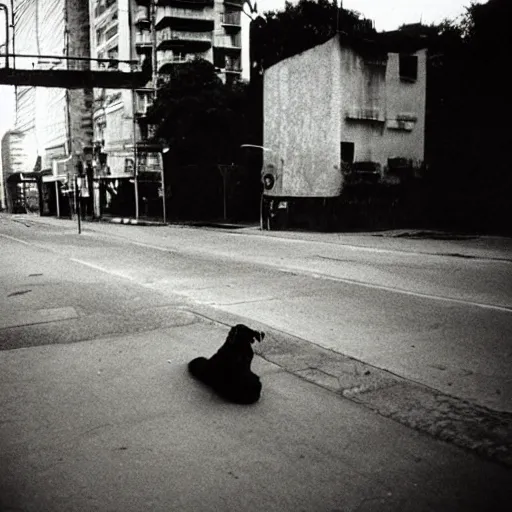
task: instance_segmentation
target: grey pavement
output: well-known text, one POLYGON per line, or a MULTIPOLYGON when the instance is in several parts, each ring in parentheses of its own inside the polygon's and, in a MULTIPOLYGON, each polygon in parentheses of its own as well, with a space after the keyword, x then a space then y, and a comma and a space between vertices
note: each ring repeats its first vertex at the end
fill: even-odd
POLYGON ((178 326, 141 333, 74 343, 9 350, 0 353, 0 380, 2 387, 0 492, 2 510, 45 511, 312 511, 346 512, 377 511, 509 511, 512 494, 511 470, 402 426, 340 396, 308 382, 259 357, 255 359, 254 370, 261 375, 264 388, 262 399, 255 406, 243 407, 224 403, 186 374, 186 362, 197 355, 208 355, 225 337, 228 328, 202 320, 187 312, 177 312, 174 316, 178 326))
MULTIPOLYGON (((137 274, 100 273, 93 263, 80 266, 73 254, 83 246, 97 250, 86 238, 72 242, 67 233, 74 223, 59 219, 16 216, 17 221, 28 226, 38 222, 67 228, 57 239, 73 257, 58 257, 59 266, 44 258, 44 245, 27 246, 33 254, 24 260, 23 271, 34 286, 13 286, 19 277, 11 273, 4 277, 11 295, 0 304, 25 304, 24 315, 11 308, 2 317, 5 348, 16 346, 16 339, 24 339, 24 348, 0 351, 1 413, 0 510, 207 510, 404 511, 509 510, 512 496, 512 415, 490 410, 290 334, 243 315, 205 303, 189 302, 147 282, 142 288, 137 274), (197 355, 211 355, 224 340, 229 326, 241 321, 267 332, 253 367, 263 378, 264 398, 253 407, 232 406, 222 402, 187 376, 186 362, 197 355), (56 285, 52 296, 43 293, 36 280, 43 260, 45 277, 56 285), (75 292, 66 269, 71 263, 82 284, 75 292), (57 345, 36 346, 43 337, 56 335, 57 345), (110 304, 111 315, 99 314, 101 304, 110 304), (113 293, 119 297, 117 304, 110 301, 113 293), (57 286, 63 279, 67 286, 61 290, 57 286)), ((489 258, 501 257, 508 252, 506 239, 485 256, 465 240, 441 241, 489 258)), ((140 233, 165 233, 166 227, 125 227, 142 242, 148 243, 151 237, 140 233)), ((85 223, 85 228, 109 235, 102 225, 85 223)), ((263 232, 262 236, 284 236, 280 233, 263 232)), ((299 241, 304 234, 286 233, 299 241)), ((10 263, 16 272, 16 258, 13 253, 10 263)), ((383 243, 382 251, 397 250, 383 243)), ((131 253, 135 266, 140 256, 131 253)))
POLYGON ((315 343, 323 348, 351 357, 442 392, 492 409, 512 412, 511 350, 509 340, 512 335, 512 264, 508 259, 510 238, 457 238, 453 240, 410 239, 391 233, 387 236, 278 232, 261 232, 254 228, 232 230, 175 226, 117 226, 100 223, 86 223, 81 240, 75 237, 76 222, 60 219, 16 216, 21 226, 48 226, 40 232, 27 228, 24 237, 35 236, 34 247, 65 253, 74 260, 152 289, 159 294, 178 294, 195 307, 201 305, 267 325, 278 331, 315 343))

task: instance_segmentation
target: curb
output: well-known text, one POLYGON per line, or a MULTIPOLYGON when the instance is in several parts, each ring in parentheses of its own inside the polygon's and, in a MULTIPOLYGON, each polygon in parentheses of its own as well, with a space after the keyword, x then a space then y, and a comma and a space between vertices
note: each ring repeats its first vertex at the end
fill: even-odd
POLYGON ((168 224, 163 222, 142 220, 138 219, 117 217, 111 218, 101 218, 98 222, 110 223, 117 224, 135 225, 146 226, 165 226, 168 224))
POLYGON ((207 321, 229 327, 238 323, 250 322, 252 328, 264 331, 269 342, 256 346, 255 354, 262 358, 303 379, 371 410, 381 415, 415 430, 472 452, 488 460, 512 468, 512 413, 492 410, 446 394, 416 382, 408 380, 390 372, 317 345, 312 341, 306 340, 232 313, 227 313, 208 306, 194 306, 184 308, 207 321))

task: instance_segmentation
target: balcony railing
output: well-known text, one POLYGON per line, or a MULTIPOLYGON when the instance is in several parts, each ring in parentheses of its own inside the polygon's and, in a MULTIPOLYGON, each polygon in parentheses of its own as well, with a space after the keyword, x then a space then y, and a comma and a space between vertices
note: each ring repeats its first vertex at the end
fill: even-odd
POLYGON ((348 109, 345 114, 346 119, 357 121, 384 122, 385 122, 385 116, 381 109, 377 108, 366 108, 354 107, 348 109))
POLYGON ((225 72, 236 73, 240 73, 241 71, 241 67, 240 62, 231 62, 227 61, 224 70, 225 72))
POLYGON ((138 52, 146 52, 152 48, 152 40, 151 35, 149 31, 145 32, 135 34, 135 45, 138 52))
POLYGON ((241 10, 243 6, 244 0, 224 0, 224 4, 231 7, 236 7, 240 9, 241 10))
POLYGON ((150 32, 145 32, 141 33, 137 33, 135 39, 135 43, 138 44, 151 44, 151 36, 150 32))
POLYGON ((157 46, 161 49, 178 45, 194 44, 198 46, 207 47, 212 45, 212 37, 211 33, 194 32, 171 30, 169 27, 158 32, 157 37, 157 46))
POLYGON ((235 27, 240 27, 241 25, 241 13, 239 12, 230 12, 226 13, 222 13, 221 16, 221 23, 224 25, 235 27))
POLYGON ((151 107, 153 100, 153 95, 151 91, 137 91, 135 98, 135 114, 138 116, 146 116, 149 108, 151 107))
POLYGON ((240 49, 242 45, 241 34, 237 34, 235 35, 219 35, 215 36, 214 44, 218 47, 230 49, 240 49))
POLYGON ((159 55, 157 61, 157 66, 159 71, 161 70, 166 66, 181 64, 191 61, 194 57, 193 55, 183 54, 175 54, 171 52, 166 52, 159 55))
POLYGON ((135 15, 135 23, 138 24, 149 23, 150 21, 147 7, 143 6, 138 6, 135 15))
POLYGON ((178 19, 187 21, 192 23, 196 21, 204 23, 205 22, 213 24, 214 20, 214 15, 212 10, 201 10, 186 8, 180 8, 167 6, 158 10, 155 21, 157 28, 173 19, 178 19))
POLYGON ((183 8, 190 7, 198 9, 202 8, 206 6, 212 6, 212 8, 214 4, 214 0, 160 0, 158 5, 174 5, 183 8))
POLYGON ((117 0, 100 0, 94 11, 94 15, 96 19, 97 18, 99 17, 113 6, 117 4, 117 0))

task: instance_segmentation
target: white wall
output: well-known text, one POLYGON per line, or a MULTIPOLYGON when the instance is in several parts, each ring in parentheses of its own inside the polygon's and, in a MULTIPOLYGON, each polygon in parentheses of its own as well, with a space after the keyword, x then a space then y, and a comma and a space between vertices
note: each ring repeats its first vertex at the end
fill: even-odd
POLYGON ((308 51, 285 60, 267 69, 264 78, 264 146, 272 150, 272 153, 265 152, 264 169, 269 163, 277 167, 277 179, 275 187, 266 194, 279 196, 328 197, 339 195, 341 186, 341 173, 339 167, 339 129, 341 112, 339 91, 340 73, 339 54, 335 50, 337 40, 333 39, 308 51))
POLYGON ((342 141, 355 143, 354 161, 373 161, 385 168, 388 158, 401 157, 413 160, 419 164, 424 158, 425 103, 426 89, 426 50, 418 51, 418 77, 414 83, 401 81, 399 75, 399 54, 391 54, 379 64, 369 63, 351 49, 340 46, 337 38, 278 63, 265 71, 264 80, 264 146, 272 151, 264 151, 263 174, 270 172, 276 176, 276 186, 265 194, 275 196, 316 197, 332 197, 340 194, 343 182, 340 166, 341 162, 340 145, 342 141), (402 115, 413 116, 417 120, 404 126, 395 120, 402 115), (353 119, 360 113, 361 119, 353 119))
MULTIPOLYGON (((343 114, 340 132, 340 140, 355 143, 355 161, 371 161, 380 163, 383 169, 387 164, 387 158, 401 157, 423 162, 424 153, 425 103, 426 93, 426 49, 415 53, 418 57, 418 79, 412 83, 401 81, 399 75, 399 54, 389 53, 379 105, 374 104, 382 112, 381 122, 371 122, 367 120, 349 120, 343 114), (406 114, 416 117, 411 131, 391 128, 396 122, 397 116, 406 114)), ((342 47, 342 76, 347 79, 342 80, 343 105, 345 113, 351 109, 370 107, 368 100, 360 93, 364 89, 367 76, 363 59, 348 49, 342 47)))

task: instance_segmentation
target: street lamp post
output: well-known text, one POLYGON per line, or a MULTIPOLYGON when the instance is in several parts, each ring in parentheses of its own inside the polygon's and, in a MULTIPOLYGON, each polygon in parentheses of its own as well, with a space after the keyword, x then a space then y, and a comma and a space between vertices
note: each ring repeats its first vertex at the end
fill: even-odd
POLYGON ((82 176, 76 175, 75 176, 75 191, 76 205, 76 209, 78 225, 78 234, 81 234, 81 196, 82 180, 82 176))
POLYGON ((163 154, 165 154, 169 151, 170 147, 165 146, 162 149, 160 156, 161 177, 162 197, 162 213, 163 223, 166 224, 166 191, 165 176, 164 169, 163 154))

